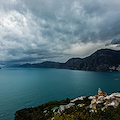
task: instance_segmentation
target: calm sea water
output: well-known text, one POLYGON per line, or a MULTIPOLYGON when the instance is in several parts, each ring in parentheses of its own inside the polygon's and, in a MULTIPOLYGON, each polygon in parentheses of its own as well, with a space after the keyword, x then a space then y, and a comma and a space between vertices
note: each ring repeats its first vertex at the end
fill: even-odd
POLYGON ((4 68, 0 70, 0 120, 14 120, 14 115, 17 110, 28 107, 33 107, 42 104, 51 100, 60 100, 68 98, 66 97, 73 98, 83 95, 92 95, 97 94, 97 90, 99 87, 105 92, 110 93, 118 91, 120 91, 120 73, 110 72, 98 72, 78 71, 71 70, 57 69, 49 69, 21 68, 4 68))

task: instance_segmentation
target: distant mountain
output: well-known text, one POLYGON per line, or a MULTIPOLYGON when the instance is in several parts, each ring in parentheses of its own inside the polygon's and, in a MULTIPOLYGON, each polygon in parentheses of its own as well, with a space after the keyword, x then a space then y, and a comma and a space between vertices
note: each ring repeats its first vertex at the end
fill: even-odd
POLYGON ((96 52, 89 56, 85 58, 72 58, 67 61, 68 62, 63 63, 47 61, 42 63, 30 64, 27 63, 27 64, 20 65, 19 67, 24 67, 41 68, 55 68, 68 69, 79 70, 96 71, 120 71, 120 51, 113 50, 109 49, 103 49, 96 51, 96 52))
POLYGON ((39 68, 59 68, 56 66, 60 66, 58 65, 61 63, 57 62, 46 61, 42 63, 31 64, 27 63, 19 66, 20 67, 26 67, 39 68))

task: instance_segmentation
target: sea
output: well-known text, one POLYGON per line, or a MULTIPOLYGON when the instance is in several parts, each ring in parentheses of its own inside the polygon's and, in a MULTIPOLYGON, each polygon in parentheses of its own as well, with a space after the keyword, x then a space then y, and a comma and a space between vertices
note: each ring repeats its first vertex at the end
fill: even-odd
POLYGON ((49 101, 62 100, 68 98, 75 98, 81 96, 86 96, 93 95, 97 94, 98 88, 101 88, 103 92, 110 94, 114 92, 120 91, 120 73, 118 72, 105 72, 85 71, 73 70, 45 68, 4 68, 0 69, 0 120, 14 120, 15 114, 15 112, 21 109, 25 108, 34 107, 42 104, 49 101))

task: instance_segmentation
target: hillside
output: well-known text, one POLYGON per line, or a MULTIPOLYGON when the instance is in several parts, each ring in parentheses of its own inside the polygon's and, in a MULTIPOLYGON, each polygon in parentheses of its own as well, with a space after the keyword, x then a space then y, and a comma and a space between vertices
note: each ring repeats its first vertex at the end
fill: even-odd
POLYGON ((107 95, 107 93, 103 93, 99 87, 98 92, 98 94, 94 96, 83 96, 70 100, 68 97, 66 100, 58 101, 51 101, 49 102, 33 108, 27 108, 20 110, 15 113, 15 120, 120 120, 120 94, 119 92, 115 93, 110 94, 112 95, 107 95))
POLYGON ((67 69, 80 70, 97 71, 120 71, 120 51, 113 50, 109 49, 103 49, 99 50, 89 56, 85 58, 72 58, 67 61, 68 62, 63 63, 47 61, 42 63, 30 64, 26 64, 18 66, 20 67, 25 67, 42 68, 54 68, 67 69))

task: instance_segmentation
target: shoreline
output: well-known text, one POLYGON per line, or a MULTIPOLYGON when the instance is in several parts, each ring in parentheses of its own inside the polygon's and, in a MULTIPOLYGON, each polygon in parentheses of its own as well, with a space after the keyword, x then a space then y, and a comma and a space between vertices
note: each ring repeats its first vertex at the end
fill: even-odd
MULTIPOLYGON (((50 119, 54 120, 58 120, 63 117, 63 113, 66 117, 73 115, 75 117, 72 113, 77 114, 78 112, 82 113, 82 111, 86 111, 86 113, 90 115, 93 114, 105 113, 110 109, 114 110, 119 109, 120 111, 120 92, 109 94, 111 95, 107 95, 107 93, 103 93, 99 87, 98 92, 98 94, 94 96, 84 96, 78 97, 74 99, 70 99, 68 98, 64 100, 58 101, 52 101, 48 102, 36 107, 27 108, 20 110, 18 110, 15 114, 15 120, 34 120, 35 118, 39 120, 50 120, 50 119)), ((111 111, 112 110, 108 111, 111 112, 111 111)))

